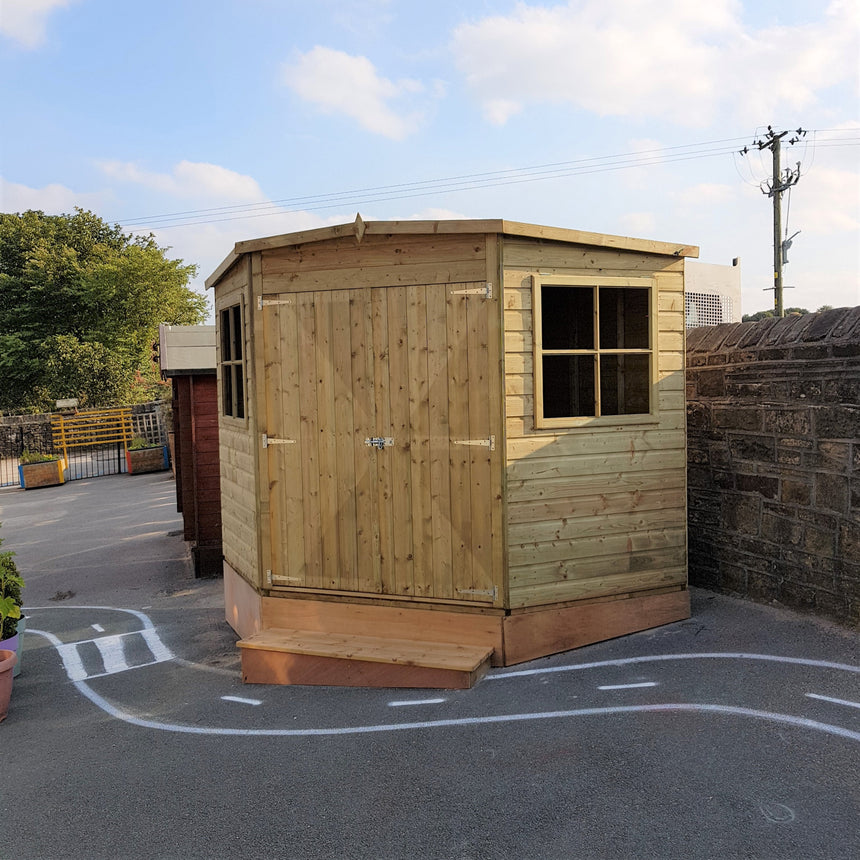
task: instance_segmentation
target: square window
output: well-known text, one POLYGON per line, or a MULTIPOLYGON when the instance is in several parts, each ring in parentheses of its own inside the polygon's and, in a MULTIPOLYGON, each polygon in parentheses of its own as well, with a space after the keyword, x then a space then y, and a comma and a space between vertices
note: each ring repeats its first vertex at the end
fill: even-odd
POLYGON ((573 419, 626 415, 649 415, 652 410, 653 343, 652 320, 653 282, 647 279, 604 279, 591 283, 563 283, 559 277, 549 281, 535 278, 534 293, 535 330, 535 418, 537 427, 569 426, 582 423, 573 419))

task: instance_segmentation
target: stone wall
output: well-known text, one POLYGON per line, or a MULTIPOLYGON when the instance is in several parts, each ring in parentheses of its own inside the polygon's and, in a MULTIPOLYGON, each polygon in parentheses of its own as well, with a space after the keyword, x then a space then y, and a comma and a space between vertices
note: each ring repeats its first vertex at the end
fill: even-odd
POLYGON ((814 611, 849 625, 860 624, 860 311, 860 307, 778 319, 694 329, 687 336, 689 556, 691 584, 814 611))

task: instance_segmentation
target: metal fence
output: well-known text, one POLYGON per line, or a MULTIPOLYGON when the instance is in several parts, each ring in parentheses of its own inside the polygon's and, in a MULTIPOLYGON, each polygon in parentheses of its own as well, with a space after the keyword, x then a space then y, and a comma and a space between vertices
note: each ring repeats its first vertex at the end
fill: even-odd
POLYGON ((116 429, 100 433, 95 429, 87 439, 85 432, 79 430, 78 435, 57 433, 57 425, 77 416, 61 416, 57 414, 14 416, 0 419, 0 487, 19 486, 18 467, 23 450, 55 455, 65 459, 65 481, 75 480, 127 472, 125 453, 126 446, 131 437, 140 436, 152 444, 167 444, 167 425, 162 404, 155 403, 124 408, 130 412, 130 429, 116 429), (68 444, 73 437, 75 444, 68 444))

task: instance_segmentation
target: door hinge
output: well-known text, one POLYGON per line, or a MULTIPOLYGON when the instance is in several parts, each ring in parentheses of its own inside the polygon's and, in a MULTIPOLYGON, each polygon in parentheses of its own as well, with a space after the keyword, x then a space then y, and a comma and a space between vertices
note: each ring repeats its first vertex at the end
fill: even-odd
POLYGON ((269 586, 273 586, 273 574, 271 569, 267 569, 265 572, 266 577, 266 581, 269 586))
POLYGON ((269 299, 259 296, 257 304, 258 310, 262 310, 265 306, 282 305, 294 304, 292 299, 269 299))
POLYGON ((459 445, 488 447, 490 451, 495 451, 495 436, 490 434, 489 438, 473 440, 454 440, 452 444, 459 445))
POLYGON ((374 447, 380 450, 386 447, 390 447, 394 445, 394 437, 371 437, 365 439, 364 442, 368 447, 374 447))
POLYGON ((296 440, 288 439, 282 439, 270 437, 265 432, 262 436, 262 446, 264 449, 274 445, 282 445, 297 444, 296 440))
POLYGON ((456 593, 464 595, 485 596, 491 597, 495 601, 497 597, 498 593, 497 587, 488 590, 472 589, 456 589, 456 593))
POLYGON ((455 290, 451 291, 451 295, 480 295, 487 299, 491 299, 493 296, 493 286, 491 282, 487 282, 483 287, 473 288, 468 288, 461 290, 455 290))

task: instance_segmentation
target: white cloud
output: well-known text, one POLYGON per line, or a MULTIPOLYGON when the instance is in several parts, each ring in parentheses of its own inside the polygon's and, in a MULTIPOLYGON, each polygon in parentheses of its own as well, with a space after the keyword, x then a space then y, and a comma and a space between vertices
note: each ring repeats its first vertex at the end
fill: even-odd
POLYGON ((501 125, 529 103, 569 104, 602 116, 663 117, 680 124, 702 126, 714 120, 721 108, 731 108, 736 118, 754 123, 783 111, 803 108, 815 103, 819 91, 834 84, 853 80, 860 37, 855 2, 835 0, 815 23, 792 27, 774 27, 756 31, 744 27, 739 0, 713 0, 707 3, 692 3, 687 0, 573 0, 549 7, 518 3, 512 15, 491 17, 459 27, 454 34, 451 51, 489 121, 501 125))
POLYGON ((38 189, 21 184, 10 182, 0 176, 0 211, 9 213, 30 210, 40 210, 48 214, 59 214, 72 212, 76 206, 87 209, 98 210, 108 202, 108 195, 100 192, 80 193, 60 184, 50 184, 38 189))
MULTIPOLYGON (((817 168, 813 167, 809 173, 802 177, 798 185, 791 189, 791 221, 806 233, 830 234, 860 231, 860 172, 827 168, 817 168)), ((856 237, 854 247, 860 247, 856 237)), ((787 206, 784 197, 783 210, 787 206)))
POLYGON ((215 164, 180 161, 170 173, 157 173, 144 170, 132 162, 103 161, 98 165, 109 178, 140 185, 161 192, 188 199, 197 199, 201 201, 215 201, 225 205, 229 204, 259 202, 266 198, 255 179, 215 164))
POLYGON ((657 220, 654 212, 632 212, 621 216, 620 222, 626 234, 633 236, 651 236, 655 235, 657 227, 657 220))
POLYGON ((676 192, 668 192, 669 196, 683 208, 697 208, 718 206, 735 200, 738 195, 738 190, 731 186, 714 183, 701 183, 676 192))
POLYGON ((422 118, 420 112, 398 113, 391 104, 404 96, 422 92, 424 88, 419 82, 411 79, 392 81, 378 74, 372 62, 364 56, 355 56, 319 45, 308 52, 300 55, 294 63, 283 65, 282 81, 301 98, 316 105, 324 112, 349 116, 369 131, 399 141, 417 128, 422 118))
POLYGON ((0 0, 0 33, 28 48, 33 49, 44 43, 46 36, 47 19, 54 10, 70 5, 73 0, 0 0))

